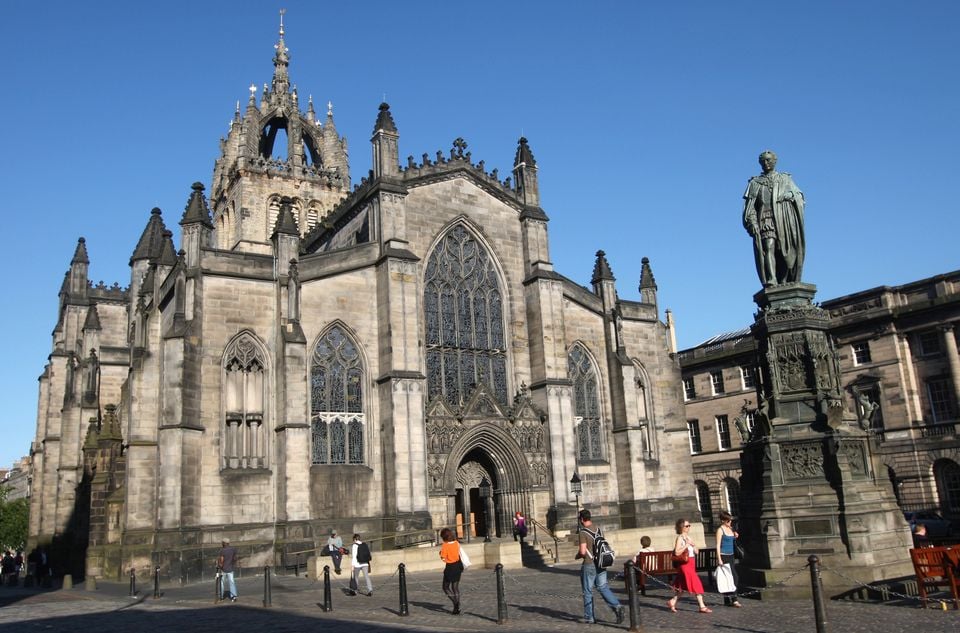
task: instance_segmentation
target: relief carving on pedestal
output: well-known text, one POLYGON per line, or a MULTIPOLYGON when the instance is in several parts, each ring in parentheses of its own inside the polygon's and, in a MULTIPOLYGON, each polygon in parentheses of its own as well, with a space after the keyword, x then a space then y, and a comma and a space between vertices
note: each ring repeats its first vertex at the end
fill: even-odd
POLYGON ((802 391, 811 389, 807 367, 807 356, 806 341, 803 333, 790 333, 771 336, 768 354, 768 359, 775 383, 776 391, 780 393, 802 391))
POLYGON ((864 448, 861 442, 851 441, 844 441, 839 448, 839 453, 846 456, 850 471, 853 476, 864 476, 868 474, 867 469, 864 448))
POLYGON ((790 445, 781 446, 781 458, 783 466, 784 479, 791 480, 824 477, 824 459, 821 444, 817 442, 808 442, 790 445))

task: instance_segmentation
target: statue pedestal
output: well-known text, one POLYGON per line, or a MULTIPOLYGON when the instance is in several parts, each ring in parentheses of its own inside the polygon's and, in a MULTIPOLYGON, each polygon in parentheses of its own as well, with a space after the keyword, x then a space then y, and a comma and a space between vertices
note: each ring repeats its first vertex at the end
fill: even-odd
MULTIPOLYGON (((742 575, 747 585, 773 586, 805 566, 811 553, 820 557, 826 591, 836 593, 853 588, 856 582, 867 583, 913 574, 908 551, 913 540, 878 461, 873 457, 870 434, 857 427, 854 416, 845 412, 838 362, 827 332, 830 315, 812 303, 815 285, 796 283, 769 288, 754 296, 759 309, 752 330, 758 344, 762 378, 755 430, 741 455, 742 474, 740 532, 747 554, 742 575)), ((808 595, 809 575, 799 574, 776 593, 808 595)))

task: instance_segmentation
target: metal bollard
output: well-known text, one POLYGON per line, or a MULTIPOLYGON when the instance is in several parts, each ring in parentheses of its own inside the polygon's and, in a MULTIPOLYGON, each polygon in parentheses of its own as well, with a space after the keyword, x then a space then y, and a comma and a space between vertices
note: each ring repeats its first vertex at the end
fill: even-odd
POLYGON ((222 573, 218 566, 215 576, 215 604, 219 603, 223 599, 222 582, 222 573))
POLYGON ((809 555, 808 560, 811 577, 811 586, 815 611, 816 629, 817 633, 826 633, 827 629, 826 624, 826 617, 819 563, 819 558, 815 555, 809 555))
POLYGON ((497 591, 497 605, 498 611, 497 620, 497 624, 505 624, 508 619, 507 606, 505 596, 503 573, 503 565, 498 563, 495 568, 497 591))
POLYGON ((330 566, 325 564, 324 569, 323 608, 325 612, 330 612, 333 610, 332 601, 332 596, 330 578, 330 566))
POLYGON ((639 606, 638 595, 637 570, 633 561, 627 561, 624 565, 624 572, 627 588, 629 609, 630 613, 630 625, 628 630, 634 633, 640 633, 644 630, 642 626, 639 606))
POLYGON ((399 616, 409 616, 409 610, 406 580, 406 569, 404 563, 400 563, 398 567, 399 573, 399 616))
POLYGON ((135 569, 131 567, 129 575, 130 576, 129 589, 129 597, 135 597, 137 593, 135 569))
POLYGON ((264 566, 264 590, 263 607, 272 607, 271 582, 271 568, 268 566, 264 566))
POLYGON ((160 567, 156 565, 154 572, 154 589, 153 598, 158 600, 161 596, 160 591, 160 567))

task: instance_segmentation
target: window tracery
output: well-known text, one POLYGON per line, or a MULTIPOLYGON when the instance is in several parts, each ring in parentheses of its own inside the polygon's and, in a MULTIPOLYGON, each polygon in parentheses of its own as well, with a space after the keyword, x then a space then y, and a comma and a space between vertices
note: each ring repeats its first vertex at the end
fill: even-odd
POLYGON ((243 333, 229 344, 224 355, 225 420, 223 453, 225 468, 267 468, 264 425, 264 391, 266 383, 264 379, 266 363, 263 353, 251 335, 243 333))
POLYGON ((313 446, 312 463, 317 464, 364 464, 365 416, 363 410, 363 372, 362 361, 358 348, 340 326, 334 326, 319 340, 314 350, 311 371, 311 417, 313 446))
POLYGON ((599 401, 599 385, 596 371, 589 355, 582 345, 578 343, 572 347, 568 355, 568 377, 573 383, 574 410, 577 427, 578 449, 578 457, 580 461, 603 460, 603 437, 599 401))
POLYGON ((441 397, 454 406, 467 398, 475 384, 486 383, 500 403, 507 404, 506 352, 503 329, 503 303, 499 280, 492 259, 486 250, 463 225, 456 225, 442 238, 428 260, 425 271, 424 309, 426 326, 428 394, 430 398, 441 397))

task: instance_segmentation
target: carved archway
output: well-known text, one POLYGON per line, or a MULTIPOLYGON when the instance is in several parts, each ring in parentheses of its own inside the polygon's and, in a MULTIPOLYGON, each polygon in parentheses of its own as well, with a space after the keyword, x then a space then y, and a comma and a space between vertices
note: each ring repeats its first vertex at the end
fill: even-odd
POLYGON ((434 399, 427 407, 427 437, 429 460, 428 471, 431 497, 447 497, 447 522, 451 525, 461 522, 472 525, 471 536, 476 536, 477 512, 471 521, 470 513, 480 506, 479 485, 484 475, 490 483, 493 502, 491 535, 509 535, 512 529, 512 516, 517 510, 529 515, 531 492, 550 490, 549 450, 544 416, 533 406, 525 392, 518 393, 511 407, 505 410, 499 405, 488 388, 481 384, 476 387, 463 407, 452 410, 442 398, 434 399))

